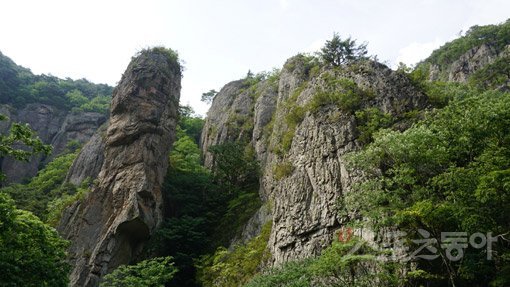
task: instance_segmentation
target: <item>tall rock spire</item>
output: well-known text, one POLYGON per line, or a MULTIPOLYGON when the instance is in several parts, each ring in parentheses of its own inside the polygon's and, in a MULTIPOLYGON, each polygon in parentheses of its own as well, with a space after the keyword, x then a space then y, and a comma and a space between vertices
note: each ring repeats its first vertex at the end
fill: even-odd
POLYGON ((143 244, 162 221, 162 199, 161 188, 168 163, 168 153, 174 138, 181 84, 181 69, 176 55, 173 51, 162 48, 153 48, 141 52, 133 58, 113 94, 109 123, 104 140, 104 160, 96 184, 86 198, 74 204, 66 210, 58 228, 61 234, 71 242, 69 254, 73 268, 71 279, 71 286, 97 286, 102 276, 122 264, 129 263, 135 255, 141 251, 143 244))

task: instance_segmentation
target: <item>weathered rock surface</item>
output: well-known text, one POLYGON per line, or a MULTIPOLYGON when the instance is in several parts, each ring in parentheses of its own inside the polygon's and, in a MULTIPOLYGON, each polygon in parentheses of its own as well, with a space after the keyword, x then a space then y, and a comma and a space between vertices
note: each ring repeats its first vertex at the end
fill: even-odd
POLYGON ((92 179, 96 179, 98 176, 104 161, 104 155, 105 147, 104 138, 106 131, 104 126, 104 130, 100 130, 94 134, 88 142, 84 145, 76 159, 73 162, 67 174, 65 181, 78 186, 84 180, 88 178, 92 179))
POLYGON ((431 65, 430 70, 429 79, 434 82, 438 80, 442 81, 466 83, 471 75, 502 57, 509 57, 510 53, 510 45, 507 45, 504 49, 499 51, 491 45, 485 43, 481 45, 470 49, 456 60, 441 70, 437 65, 431 65))
POLYGON ((232 241, 229 248, 233 248, 234 246, 248 242, 251 239, 257 236, 261 233, 262 227, 267 223, 272 220, 272 216, 270 206, 267 204, 263 204, 256 212, 248 221, 245 225, 241 233, 235 238, 232 241))
POLYGON ((210 167, 212 164, 212 155, 206 151, 211 146, 222 143, 239 139, 243 137, 248 136, 245 130, 240 131, 239 126, 246 121, 251 121, 251 115, 253 111, 253 98, 249 93, 245 91, 246 86, 242 80, 231 82, 224 86, 216 96, 212 105, 208 112, 201 139, 201 145, 203 149, 204 159, 204 165, 210 167))
POLYGON ((468 51, 452 64, 449 70, 448 77, 448 81, 455 82, 467 82, 469 76, 478 70, 486 65, 491 63, 495 59, 498 54, 496 50, 487 44, 483 44, 483 45, 473 48, 468 51))
POLYGON ((277 86, 266 81, 259 82, 251 86, 245 81, 239 80, 231 82, 224 86, 216 96, 207 114, 201 138, 201 146, 204 157, 204 164, 207 168, 212 166, 212 156, 208 151, 209 147, 215 145, 231 141, 251 142, 255 149, 259 161, 264 161, 267 145, 265 141, 267 135, 264 135, 264 128, 271 120, 276 107, 277 91, 277 86))
POLYGON ((44 143, 53 145, 53 149, 52 153, 49 157, 35 156, 28 162, 23 162, 17 161, 9 157, 4 158, 1 164, 1 169, 7 176, 8 182, 20 182, 25 179, 35 176, 41 165, 46 163, 65 151, 68 141, 76 141, 81 144, 86 143, 98 128, 101 125, 106 121, 106 116, 102 114, 93 112, 69 112, 61 110, 49 105, 41 104, 29 104, 22 109, 17 110, 7 105, 0 106, 0 113, 5 115, 10 119, 0 125, 0 132, 5 133, 7 132, 12 122, 28 123, 41 139, 44 143))
MULTIPOLYGON (((262 180, 266 197, 273 200, 273 229, 269 243, 275 264, 319 254, 324 247, 329 246, 335 232, 342 224, 338 215, 338 204, 342 195, 350 189, 352 179, 347 171, 344 155, 359 148, 363 145, 358 140, 359 132, 357 128, 358 124, 353 111, 346 111, 332 105, 323 107, 316 113, 307 112, 303 120, 297 127, 289 151, 282 156, 271 153, 268 157, 262 180), (274 175, 275 165, 289 162, 293 167, 292 174, 277 180, 274 175)), ((406 77, 391 70, 382 64, 367 61, 337 72, 324 71, 323 73, 331 73, 333 77, 349 79, 365 90, 371 91, 373 95, 363 100, 359 109, 376 108, 385 113, 391 114, 395 118, 415 109, 423 109, 426 104, 426 97, 413 87, 406 77)), ((308 80, 308 84, 299 84, 305 87, 297 98, 298 105, 304 106, 312 100, 317 91, 327 85, 319 77, 308 80)), ((270 146, 277 142, 282 130, 286 130, 285 119, 286 112, 280 113, 278 108, 270 146)), ((295 86, 296 72, 283 69, 280 81, 280 87, 295 86)), ((280 89, 278 97, 278 105, 283 104, 296 89, 280 89)))
MULTIPOLYGON (((246 117, 252 121, 251 137, 249 141, 257 151, 258 158, 262 165, 262 173, 260 193, 261 197, 272 206, 271 214, 273 222, 269 245, 273 259, 272 265, 278 265, 284 262, 316 255, 325 247, 330 245, 336 231, 343 225, 342 219, 338 215, 338 204, 343 194, 349 190, 354 179, 347 171, 344 158, 347 153, 360 148, 358 122, 353 111, 346 111, 333 104, 325 105, 315 112, 307 108, 317 92, 331 84, 325 81, 326 75, 335 79, 348 79, 364 90, 370 91, 370 95, 363 99, 357 109, 376 108, 397 118, 412 110, 425 108, 427 104, 426 96, 414 88, 406 76, 394 71, 379 63, 368 61, 357 63, 342 69, 333 70, 323 69, 310 74, 310 66, 305 57, 290 58, 281 72, 276 92, 263 93, 263 88, 268 86, 267 81, 260 82, 255 89, 256 103, 244 99, 245 90, 239 89, 235 82, 227 85, 216 97, 209 111, 202 137, 202 148, 205 152, 210 145, 238 139, 241 131, 232 127, 233 123, 230 119, 246 117), (297 105, 306 110, 301 121, 297 125, 293 134, 291 147, 286 151, 281 153, 281 142, 284 135, 289 129, 287 117, 290 112, 290 105, 297 105), (281 179, 274 176, 275 167, 283 164, 292 166, 292 170, 281 179)), ((405 120, 400 120, 395 123, 395 128, 406 128, 405 120)), ((260 215, 256 214, 250 222, 256 222, 260 215)), ((206 157, 206 165, 212 160, 206 157)), ((249 237, 251 232, 246 232, 245 237, 249 237)))
MULTIPOLYGON (((168 153, 173 141, 177 116, 181 75, 179 63, 160 48, 141 52, 129 65, 120 82, 114 91, 108 128, 104 140, 98 134, 84 148, 78 158, 86 158, 90 155, 96 155, 104 144, 104 160, 97 179, 97 184, 85 199, 74 204, 65 211, 58 229, 63 236, 72 242, 69 250, 70 260, 74 268, 71 274, 71 286, 97 286, 102 276, 122 264, 128 263, 142 248, 143 244, 149 237, 162 220, 162 202, 161 187, 168 163, 168 153)), ((70 181, 79 180, 96 170, 97 166, 90 168, 86 162, 81 168, 78 159, 73 165, 73 169, 81 171, 70 174, 70 181)))

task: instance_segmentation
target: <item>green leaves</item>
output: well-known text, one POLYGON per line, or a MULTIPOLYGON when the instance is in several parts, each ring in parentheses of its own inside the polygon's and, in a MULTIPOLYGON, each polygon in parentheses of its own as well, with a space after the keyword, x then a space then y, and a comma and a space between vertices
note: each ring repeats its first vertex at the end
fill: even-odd
POLYGON ((212 171, 215 178, 218 183, 233 187, 242 188, 249 188, 258 185, 259 165, 255 158, 254 151, 250 144, 246 145, 238 142, 232 142, 219 145, 212 146, 208 149, 213 155, 213 159, 214 159, 212 171))
POLYGON ((71 267, 67 264, 65 250, 67 246, 67 242, 61 239, 55 230, 41 222, 40 220, 29 212, 16 209, 13 202, 7 195, 0 193, 0 271, 0 285, 4 286, 67 286, 68 282, 68 273, 71 267))
MULTIPOLYGON (((0 135, 0 157, 10 156, 17 160, 24 161, 28 161, 31 156, 39 154, 48 155, 51 151, 52 147, 50 145, 46 145, 39 139, 34 131, 30 129, 29 124, 12 123, 9 133, 5 135, 0 135)), ((5 178, 4 174, 0 172, 0 181, 4 180, 5 178)), ((7 120, 5 116, 1 115, 0 120, 7 120)))
POLYGON ((365 43, 358 45, 356 44, 356 40, 353 40, 349 37, 343 41, 337 33, 334 33, 333 38, 327 41, 324 46, 321 50, 319 54, 320 57, 324 62, 333 66, 339 66, 346 63, 359 59, 366 57, 367 52, 366 48, 367 44, 365 43))
MULTIPOLYGON (((507 94, 491 91, 479 94, 472 90, 450 95, 451 100, 447 106, 440 110, 427 114, 425 119, 404 132, 384 130, 375 133, 373 142, 363 150, 350 155, 349 160, 352 168, 361 170, 366 179, 354 187, 354 191, 347 194, 343 202, 343 216, 361 215, 373 228, 395 226, 408 233, 408 239, 413 239, 417 229, 422 228, 428 230, 437 238, 441 232, 463 231, 470 233, 481 232, 506 233, 510 228, 508 221, 510 214, 510 99, 507 94)), ((466 260, 444 264, 440 262, 418 262, 418 267, 430 277, 446 284, 445 277, 451 282, 477 283, 489 284, 507 265, 476 258, 480 257, 480 250, 468 247, 465 251, 466 260), (478 265, 473 269, 473 261, 478 265)), ((499 242, 494 244, 495 254, 505 254, 509 252, 508 245, 499 242)))
POLYGON ((399 266, 389 262, 382 262, 375 260, 381 252, 370 247, 367 243, 356 237, 354 237, 346 242, 333 242, 331 246, 323 250, 320 256, 299 261, 288 262, 278 267, 269 269, 253 278, 245 287, 274 287, 301 286, 305 287, 314 286, 367 286, 401 286, 402 282, 399 273, 399 266))
POLYGON ((198 261, 199 273, 199 278, 204 286, 221 286, 230 287, 240 286, 248 281, 253 275, 257 273, 258 269, 262 262, 268 258, 270 252, 266 249, 269 238, 271 229, 271 221, 263 226, 260 234, 246 243, 235 246, 231 251, 223 247, 219 247, 213 255, 203 257, 198 261))
POLYGON ((482 44, 486 44, 491 46, 498 52, 502 50, 510 41, 510 21, 507 20, 504 24, 498 25, 474 26, 469 29, 464 36, 447 43, 440 48, 434 51, 430 57, 426 61, 430 63, 438 65, 442 68, 456 60, 470 49, 478 46, 482 44))
POLYGON ((204 169, 201 165, 200 150, 198 146, 193 139, 183 133, 173 144, 173 149, 170 154, 170 166, 172 170, 183 172, 198 172, 204 169))
MULTIPOLYGON (((46 165, 46 167, 39 171, 36 177, 32 178, 27 184, 14 184, 0 189, 0 192, 8 194, 15 200, 18 207, 25 210, 31 211, 45 221, 49 212, 48 205, 51 201, 62 201, 61 197, 68 199, 74 195, 77 191, 76 187, 71 184, 61 185, 64 181, 69 168, 78 154, 79 150, 77 150, 73 153, 65 154, 58 157, 46 165)), ((62 208, 58 210, 51 208, 52 217, 52 224, 56 224, 60 215, 55 213, 61 212, 62 208)), ((55 202, 51 206, 56 207, 55 202)), ((84 182, 85 186, 88 183, 84 182)))
POLYGON ((138 264, 129 266, 125 265, 119 267, 110 274, 106 275, 100 285, 102 287, 122 287, 126 286, 135 287, 163 287, 166 283, 170 281, 178 270, 173 266, 172 257, 160 257, 139 262, 138 264))
POLYGON ((207 92, 203 93, 202 92, 201 101, 206 103, 208 104, 211 104, 214 98, 218 92, 216 90, 212 89, 207 92))

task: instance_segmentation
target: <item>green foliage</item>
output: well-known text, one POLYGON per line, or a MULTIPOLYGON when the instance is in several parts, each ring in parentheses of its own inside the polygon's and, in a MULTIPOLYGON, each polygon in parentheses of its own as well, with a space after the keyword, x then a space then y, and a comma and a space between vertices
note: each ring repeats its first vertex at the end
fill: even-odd
POLYGON ((154 46, 156 47, 152 47, 143 49, 131 58, 134 59, 142 55, 157 54, 163 55, 166 59, 166 60, 170 67, 173 71, 179 73, 182 77, 182 72, 184 68, 184 66, 180 59, 177 51, 161 46, 154 46))
POLYGON ((227 244, 229 239, 239 233, 243 225, 255 212, 261 205, 260 199, 258 194, 259 180, 259 164, 255 157, 255 151, 251 145, 245 145, 238 142, 233 142, 209 147, 214 158, 212 172, 214 178, 215 184, 222 187, 224 192, 228 194, 228 203, 222 218, 218 226, 218 230, 223 230, 215 241, 227 244))
POLYGON ((456 60, 470 49, 481 45, 482 44, 486 44, 492 47, 497 51, 501 51, 506 45, 510 44, 510 20, 507 20, 505 23, 498 25, 474 26, 469 29, 463 37, 454 40, 445 44, 441 47, 433 52, 426 62, 427 63, 438 65, 441 71, 442 69, 456 60))
POLYGON ((259 83, 267 79, 269 75, 270 74, 266 72, 262 72, 255 74, 254 74, 250 71, 248 71, 247 75, 243 80, 243 85, 247 88, 249 89, 250 87, 253 88, 259 83))
MULTIPOLYGON (((53 200, 57 200, 63 196, 67 198, 66 194, 70 196, 77 192, 76 187, 71 184, 62 185, 69 169, 80 150, 76 150, 75 152, 57 157, 38 172, 37 176, 33 178, 26 184, 14 184, 0 189, 0 192, 8 194, 15 200, 18 207, 32 212, 44 220, 47 216, 48 208, 48 204, 53 200)), ((58 211, 52 211, 53 215, 58 211)))
POLYGON ((389 128, 393 124, 394 120, 390 114, 383 112, 377 108, 368 108, 355 112, 355 116, 358 123, 357 128, 359 132, 358 140, 362 143, 368 143, 372 141, 373 134, 382 128, 389 128))
MULTIPOLYGON (((83 106, 96 97, 101 99, 101 103, 105 101, 109 103, 113 88, 104 84, 94 84, 84 79, 72 80, 68 78, 62 79, 49 75, 34 75, 27 69, 16 65, 12 60, 0 53, 0 104, 9 104, 17 108, 21 108, 31 103, 38 103, 51 105, 61 109, 67 110, 83 106)), ((99 112, 105 112, 104 107, 99 112)))
POLYGON ((352 112, 360 107, 363 99, 373 97, 372 93, 359 87, 353 80, 345 78, 340 78, 336 77, 330 73, 325 73, 321 75, 325 84, 316 93, 309 104, 309 107, 312 113, 317 113, 322 106, 335 105, 341 110, 345 112, 352 112))
POLYGON ((26 211, 16 209, 14 203, 7 195, 0 193, 0 271, 0 285, 5 286, 67 286, 70 267, 67 263, 65 250, 67 246, 67 242, 61 239, 55 230, 41 222, 37 217, 26 211))
POLYGON ((304 260, 306 261, 296 262, 292 261, 287 263, 280 267, 274 268, 267 271, 262 274, 257 275, 244 286, 247 287, 308 287, 312 286, 312 276, 308 270, 310 260, 304 260))
POLYGON ((493 63, 489 64, 478 70, 473 74, 469 78, 469 83, 481 89, 495 89, 507 86, 510 86, 510 65, 507 63, 510 63, 510 50, 509 55, 503 56, 496 59, 493 63))
POLYGON ((214 241, 218 242, 226 246, 232 238, 241 233, 243 227, 253 214, 259 209, 262 204, 257 190, 236 190, 232 195, 228 197, 229 199, 227 203, 225 211, 217 227, 218 232, 215 236, 214 241))
POLYGON ((273 89, 273 90, 277 91, 278 89, 279 81, 281 73, 281 70, 276 68, 275 68, 268 74, 267 79, 268 83, 270 84, 273 89))
MULTIPOLYGON (((473 90, 453 96, 446 108, 430 114, 426 119, 404 132, 382 130, 374 135, 374 142, 364 150, 354 154, 351 159, 354 168, 363 170, 368 179, 355 187, 355 191, 346 195, 344 204, 347 216, 356 214, 375 227, 397 226, 407 233, 407 238, 418 238, 416 230, 420 228, 427 230, 441 243, 440 232, 464 231, 470 234, 478 232, 504 236, 509 231, 510 201, 509 177, 510 161, 510 98, 507 94, 491 91, 480 94, 473 90)), ((457 262, 449 261, 442 252, 437 260, 429 261, 418 261, 418 268, 434 278, 437 285, 454 284, 465 286, 485 286, 505 279, 503 270, 508 270, 510 263, 506 259, 510 253, 507 242, 499 241, 493 244, 494 260, 485 260, 485 254, 472 247, 465 248, 463 260, 457 262)), ((350 221, 356 221, 359 217, 352 217, 350 221)))
POLYGON ((289 162, 284 162, 274 166, 273 172, 275 180, 280 180, 292 174, 294 170, 294 166, 289 162))
MULTIPOLYGON (((0 157, 10 156, 17 160, 24 161, 28 161, 31 156, 40 154, 47 155, 51 152, 51 146, 44 144, 30 127, 28 124, 12 123, 11 127, 8 134, 0 134, 0 157), (19 145, 21 145, 25 148, 20 148, 19 145)), ((0 171, 0 182, 5 180, 5 175, 0 171)), ((0 122, 7 119, 4 115, 0 115, 0 122)))
POLYGON ((317 69, 320 69, 320 64, 318 58, 312 55, 304 54, 301 53, 289 59, 285 64, 283 68, 289 72, 296 74, 305 80, 308 79, 317 72, 317 69))
POLYGON ((163 186, 164 204, 167 208, 164 221, 146 246, 144 252, 145 258, 157 256, 172 256, 176 266, 179 270, 168 284, 172 286, 199 286, 195 279, 196 271, 194 263, 201 256, 215 251, 218 246, 227 245, 232 238, 240 231, 242 227, 261 205, 258 193, 258 165, 254 159, 254 148, 237 143, 227 144, 214 147, 213 154, 219 158, 212 173, 200 165, 200 150, 197 144, 203 120, 196 117, 190 107, 181 107, 177 131, 177 137, 170 155, 170 166, 163 186))
POLYGON ((191 138, 197 143, 199 144, 202 131, 204 124, 204 119, 197 115, 190 106, 179 106, 179 128, 187 134, 191 138))
POLYGON ((423 84, 424 90, 428 98, 430 103, 435 107, 440 108, 446 106, 451 99, 456 98, 462 98, 471 95, 476 91, 472 87, 461 83, 443 82, 435 81, 437 82, 428 82, 423 84))
POLYGON ((268 259, 270 254, 266 247, 269 239, 271 228, 271 222, 267 222, 261 229, 261 233, 244 244, 237 245, 230 251, 223 247, 219 247, 213 255, 203 256, 197 263, 199 271, 198 277, 203 286, 233 286, 231 287, 240 286, 245 283, 258 272, 261 263, 268 259))
POLYGON ((401 286, 402 279, 399 274, 399 265, 394 263, 377 261, 377 257, 381 253, 369 246, 364 242, 357 238, 353 238, 346 242, 335 242, 329 247, 323 250, 320 256, 302 261, 289 262, 280 267, 270 269, 261 274, 255 276, 245 287, 267 287, 300 286, 306 287, 311 286, 386 286, 401 286))
POLYGON ((73 110, 76 110, 84 112, 95 112, 105 114, 107 114, 109 110, 111 99, 109 96, 105 96, 99 95, 82 104, 78 107, 77 108, 73 108, 73 110))
POLYGON ((366 42, 360 45, 357 45, 355 40, 352 40, 350 37, 344 40, 341 39, 338 33, 334 33, 332 40, 327 40, 324 46, 319 53, 319 57, 320 57, 322 61, 329 65, 337 67, 344 64, 357 60, 365 58, 367 53, 366 46, 367 46, 366 42))
POLYGON ((248 140, 252 133, 253 129, 253 114, 246 115, 235 112, 231 112, 227 121, 227 125, 229 134, 235 135, 241 138, 248 140))
POLYGON ((60 191, 65 188, 67 192, 61 192, 61 195, 57 195, 57 192, 53 192, 52 197, 54 198, 47 203, 47 208, 45 216, 47 223, 52 226, 57 226, 65 209, 70 206, 74 203, 78 201, 83 200, 88 194, 90 190, 91 181, 92 180, 88 179, 83 181, 79 187, 76 187, 71 184, 67 184, 64 186, 56 190, 60 191))
POLYGON ((175 171, 184 172, 200 172, 203 168, 200 163, 200 150, 198 146, 192 138, 187 135, 178 126, 177 131, 178 135, 179 133, 178 139, 174 142, 172 150, 170 154, 170 168, 175 171))
POLYGON ((202 93, 201 100, 201 101, 206 103, 208 104, 212 103, 212 102, 214 98, 218 92, 216 90, 212 89, 205 93, 202 93))
POLYGON ((283 106, 286 110, 285 122, 287 125, 287 130, 280 136, 278 144, 276 148, 275 147, 275 152, 281 156, 290 150, 297 127, 304 119, 308 108, 307 106, 302 106, 298 105, 297 100, 299 96, 307 87, 309 83, 306 81, 294 90, 289 98, 284 102, 283 106))
POLYGON ((258 185, 259 166, 257 161, 255 159, 255 153, 251 145, 245 145, 238 142, 229 142, 219 145, 211 146, 209 149, 213 156, 213 166, 212 171, 216 180, 220 185, 224 185, 232 187, 250 188, 258 185))
POLYGON ((76 89, 73 90, 68 92, 67 92, 65 96, 73 106, 80 106, 88 102, 89 100, 88 98, 84 96, 82 92, 76 89))
POLYGON ((105 276, 100 285, 102 287, 122 287, 126 286, 135 287, 161 287, 165 286, 165 283, 169 282, 177 271, 172 261, 172 257, 160 257, 142 261, 134 265, 129 266, 125 265, 120 266, 111 273, 105 276))

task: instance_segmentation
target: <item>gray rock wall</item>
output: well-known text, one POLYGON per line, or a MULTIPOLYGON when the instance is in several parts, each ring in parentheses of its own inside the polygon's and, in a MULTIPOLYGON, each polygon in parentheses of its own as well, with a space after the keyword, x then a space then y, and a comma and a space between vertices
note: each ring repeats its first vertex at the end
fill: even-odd
POLYGON ((85 199, 74 204, 65 211, 58 228, 59 232, 72 243, 69 249, 70 262, 73 266, 71 281, 71 286, 98 286, 101 277, 120 265, 129 263, 141 250, 144 243, 162 221, 162 199, 161 188, 168 163, 168 153, 174 138, 180 92, 181 71, 178 63, 169 59, 164 52, 157 49, 143 52, 132 60, 113 95, 109 123, 104 139, 99 133, 83 149, 72 167, 75 171, 70 173, 69 180, 79 180, 98 169, 92 157, 96 156, 96 163, 100 160, 101 150, 104 145, 104 158, 97 180, 97 184, 85 199))
POLYGON ((17 110, 7 105, 0 106, 0 113, 7 116, 9 120, 0 124, 0 132, 5 133, 7 132, 12 122, 28 123, 41 139, 44 143, 53 145, 53 151, 49 157, 36 156, 32 157, 29 162, 21 162, 9 157, 4 158, 1 163, 1 168, 7 177, 7 182, 20 182, 36 175, 40 167, 50 161, 55 157, 65 151, 67 143, 72 140, 80 143, 85 144, 99 127, 106 121, 106 116, 102 114, 93 112, 73 112, 63 111, 49 105, 41 104, 30 104, 22 109, 17 110))
MULTIPOLYGON (((345 154, 360 148, 358 124, 353 111, 345 111, 334 105, 326 105, 314 113, 310 110, 306 111, 302 120, 295 129, 290 150, 277 153, 284 135, 289 129, 286 118, 292 105, 307 107, 319 90, 327 88, 326 74, 335 79, 346 79, 354 81, 359 88, 370 92, 370 96, 362 100, 358 109, 375 107, 396 117, 412 110, 425 108, 427 101, 425 95, 415 89, 406 76, 393 71, 381 64, 370 61, 355 64, 347 68, 336 70, 323 69, 310 76, 309 65, 303 57, 290 58, 280 75, 277 91, 264 93, 267 82, 258 83, 257 89, 258 97, 254 105, 248 101, 238 101, 244 91, 240 89, 235 90, 235 84, 229 84, 215 98, 208 114, 202 137, 202 148, 205 152, 210 145, 236 139, 239 135, 221 136, 222 132, 211 137, 211 130, 224 131, 229 125, 227 114, 252 115, 253 127, 251 141, 262 164, 262 171, 260 195, 272 208, 271 213, 273 222, 269 245, 272 256, 272 265, 278 265, 287 261, 318 255, 323 248, 330 245, 335 233, 344 223, 338 215, 338 205, 343 194, 348 191, 354 179, 347 171, 345 164, 345 154), (275 176, 275 167, 286 164, 292 166, 292 170, 280 179, 275 176), (246 111, 246 106, 251 106, 254 111, 246 111)), ((242 239, 246 240, 259 224, 260 214, 256 213, 248 225, 242 239)), ((406 123, 402 121, 394 125, 402 129, 406 127, 406 123)), ((206 155, 206 164, 211 163, 206 155)))

